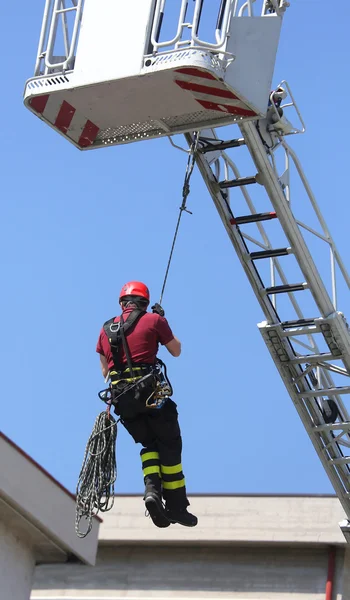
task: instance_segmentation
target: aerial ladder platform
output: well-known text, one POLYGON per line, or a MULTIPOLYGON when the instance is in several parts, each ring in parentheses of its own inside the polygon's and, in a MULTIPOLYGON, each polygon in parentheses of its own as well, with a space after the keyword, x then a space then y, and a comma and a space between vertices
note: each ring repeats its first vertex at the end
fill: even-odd
POLYGON ((24 96, 25 106, 82 151, 183 133, 264 315, 259 330, 324 468, 348 518, 339 525, 350 544, 350 419, 346 403, 350 393, 350 329, 342 310, 349 296, 350 278, 296 154, 286 139, 306 131, 303 119, 288 83, 284 81, 273 88, 272 79, 283 18, 290 3, 285 0, 181 0, 175 5, 167 0, 104 0, 103 9, 93 0, 46 0, 34 77, 27 81, 24 96), (202 26, 214 18, 212 29, 202 26))

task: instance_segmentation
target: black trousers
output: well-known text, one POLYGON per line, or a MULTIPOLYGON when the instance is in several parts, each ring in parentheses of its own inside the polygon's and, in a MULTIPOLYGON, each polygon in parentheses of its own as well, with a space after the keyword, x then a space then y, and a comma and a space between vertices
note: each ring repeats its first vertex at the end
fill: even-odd
POLYGON ((121 421, 136 443, 142 444, 141 456, 144 478, 147 487, 148 482, 159 483, 167 508, 176 510, 186 508, 189 504, 186 493, 185 480, 181 463, 182 441, 178 418, 177 406, 171 399, 167 400, 161 409, 146 408, 145 403, 154 388, 151 384, 140 392, 140 396, 136 400, 133 390, 122 395, 114 411, 121 417, 121 421))

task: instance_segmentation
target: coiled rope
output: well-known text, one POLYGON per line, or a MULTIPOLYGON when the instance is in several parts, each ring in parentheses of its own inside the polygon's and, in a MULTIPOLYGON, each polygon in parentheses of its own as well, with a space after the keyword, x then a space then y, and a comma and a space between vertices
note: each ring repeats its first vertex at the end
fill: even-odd
POLYGON ((97 515, 99 511, 105 512, 111 509, 114 503, 114 484, 117 478, 116 455, 117 421, 105 410, 97 416, 94 426, 86 446, 84 458, 77 485, 76 494, 76 507, 75 530, 78 538, 85 538, 91 530, 93 517, 97 515), (85 526, 83 532, 80 528, 83 518, 85 526))

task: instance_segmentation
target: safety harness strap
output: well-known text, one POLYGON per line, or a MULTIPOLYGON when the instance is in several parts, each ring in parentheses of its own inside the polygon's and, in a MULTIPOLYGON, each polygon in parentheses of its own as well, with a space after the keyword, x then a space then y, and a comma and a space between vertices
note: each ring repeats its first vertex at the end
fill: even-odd
POLYGON ((136 324, 143 315, 147 312, 140 309, 135 309, 130 314, 125 323, 122 314, 119 321, 115 323, 115 316, 104 324, 103 328, 106 334, 111 347, 112 356, 113 356, 114 369, 118 371, 122 371, 122 366, 120 356, 120 347, 122 343, 126 357, 128 366, 133 378, 132 363, 129 348, 126 339, 126 335, 132 331, 136 324))
MULTIPOLYGON (((134 378, 134 374, 131 357, 128 344, 127 343, 125 333, 125 327, 126 323, 124 322, 123 315, 121 315, 120 318, 120 333, 123 347, 125 355, 126 355, 127 363, 132 378, 134 378)), ((138 318, 142 317, 139 313, 138 318)), ((131 317, 133 313, 131 313, 130 317, 131 317)), ((136 316, 135 323, 137 319, 137 317, 136 316)))

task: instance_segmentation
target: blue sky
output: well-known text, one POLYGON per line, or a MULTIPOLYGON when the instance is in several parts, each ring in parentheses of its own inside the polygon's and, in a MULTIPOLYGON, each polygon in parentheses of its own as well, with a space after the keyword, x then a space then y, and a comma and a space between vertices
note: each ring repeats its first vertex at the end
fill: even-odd
MULTIPOLYGON (((95 346, 101 324, 119 311, 117 303, 120 286, 129 279, 142 279, 150 286, 153 301, 158 300, 180 202, 186 156, 164 139, 81 153, 26 110, 21 102, 25 80, 32 76, 44 2, 29 3, 22 0, 0 6, 1 21, 8 24, 2 35, 3 72, 1 165, 2 169, 1 269, 2 273, 1 318, 2 389, 1 430, 70 489, 74 490, 86 443, 96 416, 103 407, 96 395, 103 386, 95 346)), ((183 462, 189 493, 332 493, 332 488, 255 325, 264 318, 197 169, 193 176, 189 206, 194 216, 185 214, 164 300, 167 318, 184 345, 181 359, 165 356, 179 409, 184 442, 183 462)), ((289 80, 307 125, 307 133, 292 140, 345 262, 349 265, 348 235, 350 209, 346 190, 349 156, 349 124, 346 111, 349 84, 347 76, 349 6, 343 3, 341 11, 329 10, 328 0, 294 0, 285 17, 274 81, 289 80)), ((142 492, 139 449, 120 426, 117 447, 118 470, 117 492, 142 492)), ((348 305, 339 307, 346 313, 348 305)))

